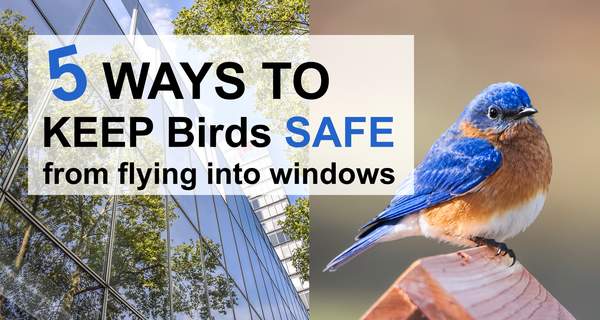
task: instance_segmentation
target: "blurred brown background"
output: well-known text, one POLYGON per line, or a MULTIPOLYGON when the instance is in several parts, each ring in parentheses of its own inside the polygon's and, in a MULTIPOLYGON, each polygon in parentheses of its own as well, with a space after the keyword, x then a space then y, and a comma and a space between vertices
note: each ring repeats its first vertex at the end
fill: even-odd
MULTIPOLYGON (((598 191, 600 153, 598 149, 600 132, 600 1, 370 1, 312 0, 311 5, 311 34, 415 34, 415 154, 417 163, 441 132, 450 125, 473 96, 490 83, 502 81, 513 81, 521 84, 527 89, 540 112, 537 117, 551 146, 554 159, 554 172, 550 195, 538 220, 524 233, 509 242, 523 264, 579 319, 597 319, 600 295, 600 198, 598 191)), ((384 207, 391 197, 311 197, 312 230, 311 319, 357 319, 405 268, 416 258, 451 251, 456 249, 420 238, 408 239, 382 245, 361 256, 335 273, 319 272, 329 259, 350 244, 358 227, 384 207)))

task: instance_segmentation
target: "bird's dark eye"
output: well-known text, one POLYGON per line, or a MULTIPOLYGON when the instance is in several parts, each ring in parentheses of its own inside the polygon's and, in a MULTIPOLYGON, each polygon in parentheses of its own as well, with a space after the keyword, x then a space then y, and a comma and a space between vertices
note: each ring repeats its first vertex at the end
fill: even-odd
POLYGON ((500 113, 499 109, 495 107, 490 107, 488 111, 488 117, 491 119, 495 119, 499 117, 500 113))

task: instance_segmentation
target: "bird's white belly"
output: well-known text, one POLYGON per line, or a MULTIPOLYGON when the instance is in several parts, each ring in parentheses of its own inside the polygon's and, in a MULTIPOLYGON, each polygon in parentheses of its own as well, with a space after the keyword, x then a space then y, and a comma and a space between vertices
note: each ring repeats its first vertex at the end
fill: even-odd
POLYGON ((542 210, 546 196, 545 192, 541 192, 527 202, 519 206, 509 210, 495 213, 489 221, 485 223, 469 224, 461 225, 457 235, 452 236, 447 234, 444 229, 432 226, 421 216, 419 220, 420 230, 423 236, 437 239, 461 245, 469 245, 471 237, 480 237, 502 241, 515 236, 532 224, 542 210))
POLYGON ((511 238, 523 231, 534 222, 541 211, 545 202, 546 194, 541 192, 529 201, 517 207, 504 212, 499 212, 493 215, 492 219, 488 222, 483 224, 471 224, 461 226, 460 234, 453 236, 448 235, 442 228, 431 226, 421 214, 416 214, 410 215, 401 220, 387 235, 381 238, 378 242, 386 242, 408 237, 421 235, 427 237, 449 242, 459 245, 472 245, 471 238, 476 236, 501 241, 511 238))
POLYGON ((496 213, 493 217, 490 222, 479 227, 479 230, 474 230, 475 233, 481 237, 502 241, 515 236, 519 233, 522 232, 533 223, 541 211, 545 202, 546 194, 541 192, 529 201, 520 206, 501 213, 496 213))

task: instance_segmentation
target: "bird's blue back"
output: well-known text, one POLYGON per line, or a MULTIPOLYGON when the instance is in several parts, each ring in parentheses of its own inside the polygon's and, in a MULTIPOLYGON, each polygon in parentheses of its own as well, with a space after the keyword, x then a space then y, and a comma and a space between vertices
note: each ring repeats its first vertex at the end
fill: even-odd
POLYGON ((468 192, 495 172, 500 166, 502 159, 501 153, 490 143, 485 139, 465 137, 461 134, 458 121, 442 135, 434 144, 422 162, 414 171, 408 182, 413 184, 413 193, 409 195, 399 195, 393 198, 389 206, 374 219, 363 227, 363 232, 357 238, 361 238, 382 224, 394 224, 403 217, 407 215, 452 199, 468 192))

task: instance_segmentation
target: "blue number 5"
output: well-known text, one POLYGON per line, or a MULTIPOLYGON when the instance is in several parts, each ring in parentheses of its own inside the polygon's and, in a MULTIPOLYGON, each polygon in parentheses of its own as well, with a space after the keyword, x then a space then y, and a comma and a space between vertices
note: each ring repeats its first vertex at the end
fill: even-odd
POLYGON ((53 90, 54 95, 59 99, 65 101, 72 101, 82 96, 87 86, 87 79, 83 70, 77 65, 72 63, 68 63, 61 65, 59 63, 59 59, 65 57, 76 54, 78 52, 74 44, 67 46, 55 49, 49 51, 49 69, 50 79, 59 79, 64 73, 69 73, 74 77, 76 84, 74 90, 68 93, 62 86, 53 90))

